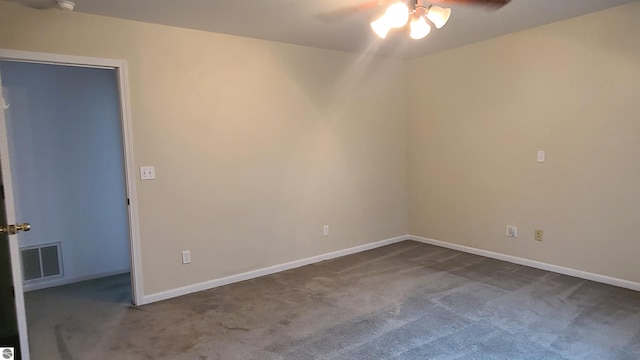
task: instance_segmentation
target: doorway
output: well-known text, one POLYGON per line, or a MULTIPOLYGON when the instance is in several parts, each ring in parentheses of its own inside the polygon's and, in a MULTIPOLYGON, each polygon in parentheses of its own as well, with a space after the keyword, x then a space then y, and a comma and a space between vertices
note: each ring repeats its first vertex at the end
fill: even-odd
POLYGON ((28 219, 33 229, 22 234, 19 241, 25 291, 29 291, 130 272, 127 206, 117 84, 115 70, 10 61, 0 61, 0 67, 5 101, 10 105, 5 113, 13 181, 16 216, 20 219, 28 219))
MULTIPOLYGON (((11 262, 17 279, 24 281, 15 291, 34 290, 127 272, 131 273, 131 303, 142 304, 135 184, 131 147, 131 132, 127 104, 126 63, 111 60, 0 50, 0 70, 4 100, 8 105, 3 114, 2 124, 4 135, 0 140, 8 143, 1 162, 10 162, 9 173, 3 176, 12 178, 12 204, 7 204, 15 218, 32 223, 33 231, 16 236, 17 251, 12 251, 11 262)), ((20 337, 23 347, 26 337, 21 330, 20 337)), ((17 304, 19 318, 23 304, 17 304)))

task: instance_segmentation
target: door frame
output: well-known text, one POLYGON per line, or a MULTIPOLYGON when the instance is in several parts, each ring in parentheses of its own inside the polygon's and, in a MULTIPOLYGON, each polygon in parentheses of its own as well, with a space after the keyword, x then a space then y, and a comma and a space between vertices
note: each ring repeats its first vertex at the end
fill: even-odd
MULTIPOLYGON (((144 300, 140 237, 136 185, 136 175, 133 151, 133 135, 129 97, 128 69, 126 60, 120 60, 24 51, 4 49, 0 49, 0 61, 15 61, 90 68, 111 69, 116 71, 119 89, 120 111, 124 158, 123 158, 126 182, 126 195, 129 200, 128 212, 131 272, 132 294, 132 301, 134 305, 144 305, 144 300)), ((21 349, 28 360, 28 347, 25 309, 22 279, 22 270, 20 264, 19 249, 17 236, 10 236, 10 249, 17 308, 18 324, 21 341, 21 349)), ((11 172, 5 114, 5 105, 0 100, 0 159, 4 176, 10 182, 5 184, 8 224, 16 223, 14 203, 11 180, 11 172)), ((21 222, 29 219, 20 219, 21 222)))

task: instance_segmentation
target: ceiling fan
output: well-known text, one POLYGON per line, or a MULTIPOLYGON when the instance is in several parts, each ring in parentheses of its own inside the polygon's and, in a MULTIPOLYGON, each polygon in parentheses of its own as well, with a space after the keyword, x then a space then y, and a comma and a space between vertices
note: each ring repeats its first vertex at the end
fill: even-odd
POLYGON ((496 10, 508 4, 512 0, 372 0, 353 6, 342 8, 332 12, 325 14, 325 19, 341 17, 366 9, 389 4, 384 14, 370 23, 372 29, 377 36, 384 39, 391 30, 395 28, 404 28, 408 22, 409 24, 411 38, 416 39, 422 39, 430 33, 432 25, 438 29, 442 28, 448 20, 451 14, 451 9, 438 6, 436 5, 441 5, 445 6, 450 4, 477 5, 496 10))

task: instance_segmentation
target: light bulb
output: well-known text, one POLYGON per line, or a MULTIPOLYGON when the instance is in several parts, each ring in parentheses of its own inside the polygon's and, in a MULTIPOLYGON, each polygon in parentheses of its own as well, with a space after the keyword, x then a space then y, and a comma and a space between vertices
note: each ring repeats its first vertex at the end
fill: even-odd
POLYGON ((447 22, 449 18, 451 13, 451 9, 435 6, 431 6, 428 10, 426 16, 434 25, 438 29, 442 28, 447 22))
POLYGON ((375 32, 377 36, 383 39, 387 37, 388 32, 392 29, 385 14, 376 20, 370 23, 371 28, 375 32))
POLYGON ((424 17, 420 16, 420 17, 411 21, 410 26, 411 31, 410 32, 410 37, 414 39, 421 39, 425 37, 430 33, 431 29, 430 25, 426 21, 424 17))
POLYGON ((389 6, 386 11, 384 15, 387 19, 389 26, 394 28, 398 28, 402 27, 406 24, 409 19, 409 9, 407 5, 403 2, 398 2, 389 6))

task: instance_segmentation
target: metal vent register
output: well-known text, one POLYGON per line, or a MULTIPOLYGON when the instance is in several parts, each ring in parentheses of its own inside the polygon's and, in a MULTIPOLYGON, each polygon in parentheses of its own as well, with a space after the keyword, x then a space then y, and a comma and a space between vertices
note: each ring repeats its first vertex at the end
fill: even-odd
POLYGON ((60 243, 54 243, 50 244, 45 244, 21 249, 21 256, 22 260, 24 281, 28 281, 63 275, 62 274, 62 265, 60 251, 60 243))

